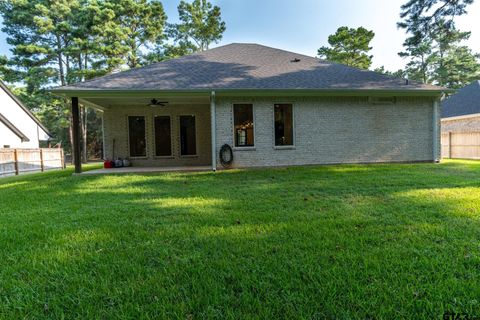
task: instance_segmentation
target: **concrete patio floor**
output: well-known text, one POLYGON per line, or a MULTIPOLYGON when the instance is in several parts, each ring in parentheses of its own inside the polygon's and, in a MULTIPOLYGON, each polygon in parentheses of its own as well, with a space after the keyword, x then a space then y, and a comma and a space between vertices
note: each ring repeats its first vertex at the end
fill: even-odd
POLYGON ((212 170, 211 166, 184 166, 180 167, 125 167, 105 169, 105 168, 86 171, 81 173, 83 175, 108 174, 117 174, 140 173, 144 173, 167 172, 191 172, 208 171, 212 170))

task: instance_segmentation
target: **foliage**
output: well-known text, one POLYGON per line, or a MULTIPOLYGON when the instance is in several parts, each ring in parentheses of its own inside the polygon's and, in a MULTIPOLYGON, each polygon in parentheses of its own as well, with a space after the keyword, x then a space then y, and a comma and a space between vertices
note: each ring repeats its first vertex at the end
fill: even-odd
POLYGON ((226 29, 225 23, 221 18, 221 11, 218 6, 214 6, 206 0, 194 0, 190 3, 186 1, 181 0, 178 9, 180 23, 176 24, 171 24, 169 30, 170 35, 175 41, 180 43, 177 48, 172 48, 174 53, 187 48, 191 48, 195 46, 196 50, 203 51, 208 49, 210 44, 219 42, 222 38, 223 34, 226 29))
POLYGON ((465 13, 467 6, 473 2, 469 0, 452 1, 448 0, 411 0, 402 6, 401 21, 398 25, 406 30, 409 35, 404 44, 405 50, 398 54, 402 57, 409 59, 405 71, 410 79, 454 88, 460 88, 480 76, 480 65, 478 61, 479 55, 461 43, 470 37, 470 32, 463 32, 456 29, 454 18, 465 13))
POLYGON ((1 319, 98 319, 102 318, 259 319, 422 319, 442 318, 447 311, 473 315, 480 314, 480 253, 478 249, 480 232, 480 161, 450 161, 440 164, 345 165, 192 173, 72 176, 71 170, 0 179, 0 239, 1 319))
POLYGON ((412 45, 419 45, 424 42, 428 35, 435 34, 438 30, 441 21, 444 21, 446 29, 452 29, 455 27, 454 22, 454 18, 467 13, 467 8, 475 0, 409 0, 408 2, 401 6, 401 12, 400 16, 403 20, 397 25, 411 35, 409 41, 412 45))
MULTIPOLYGON (((48 88, 58 85, 66 85, 89 79, 112 72, 184 55, 208 48, 209 44, 220 41, 226 25, 221 19, 219 7, 213 6, 206 0, 196 0, 191 3, 181 1, 178 7, 181 23, 170 26, 166 33, 167 18, 161 2, 156 0, 6 0, 0 2, 0 13, 3 19, 3 31, 7 36, 7 42, 12 48, 12 57, 0 56, 0 76, 8 83, 23 87, 17 89, 22 100, 40 117, 55 136, 54 142, 61 142, 68 152, 70 148, 69 121, 69 101, 53 96, 47 92, 48 88)), ((100 126, 99 114, 82 108, 82 119, 89 119, 88 124, 82 123, 82 129, 88 127, 92 134, 83 129, 83 154, 86 161, 86 149, 90 150, 96 154, 101 147, 98 143, 100 126)))
MULTIPOLYGON (((0 2, 0 12, 3 18, 3 30, 7 35, 7 41, 12 47, 12 56, 9 60, 5 57, 0 57, 0 73, 7 82, 24 85, 20 96, 27 106, 31 106, 55 136, 55 142, 61 142, 69 150, 68 136, 70 129, 65 125, 69 117, 69 101, 54 96, 46 92, 49 87, 57 85, 65 85, 85 80, 126 67, 139 67, 143 51, 164 36, 164 27, 166 19, 161 2, 157 0, 53 0, 49 1, 39 0, 26 1, 20 0, 9 0, 0 2), (58 110, 61 105, 66 111, 58 110)), ((82 107, 82 119, 92 119, 88 124, 82 123, 82 129, 89 127, 96 137, 101 123, 97 113, 90 112, 91 117, 85 117, 87 111, 82 107)), ((89 136, 86 128, 83 132, 83 154, 86 161, 87 140, 89 136)))
POLYGON ((356 29, 345 27, 339 27, 335 34, 329 36, 328 41, 331 47, 322 47, 318 50, 318 54, 320 57, 330 61, 336 62, 363 69, 368 69, 371 65, 373 56, 367 54, 372 49, 369 45, 374 36, 374 32, 361 27, 356 29))
POLYGON ((404 70, 400 69, 394 72, 386 70, 384 66, 382 66, 374 69, 373 71, 376 72, 388 75, 399 78, 405 78, 406 74, 404 70))

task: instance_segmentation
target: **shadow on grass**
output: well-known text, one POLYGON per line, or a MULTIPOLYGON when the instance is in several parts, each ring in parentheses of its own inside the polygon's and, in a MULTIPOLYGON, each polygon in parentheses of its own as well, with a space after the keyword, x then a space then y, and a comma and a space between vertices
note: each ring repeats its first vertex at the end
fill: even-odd
POLYGON ((240 170, 211 173, 177 173, 145 175, 91 176, 70 177, 67 172, 52 175, 47 179, 32 177, 28 184, 17 184, 22 180, 0 183, 0 198, 5 205, 0 209, 0 237, 4 246, 0 261, 8 262, 0 273, 7 280, 0 290, 6 315, 32 315, 38 317, 114 316, 189 317, 209 317, 232 318, 239 315, 246 317, 366 318, 375 316, 407 318, 413 314, 421 316, 440 316, 445 309, 472 313, 480 309, 474 302, 479 293, 480 259, 478 250, 479 226, 480 166, 471 162, 440 165, 411 165, 335 166, 258 170, 240 170))

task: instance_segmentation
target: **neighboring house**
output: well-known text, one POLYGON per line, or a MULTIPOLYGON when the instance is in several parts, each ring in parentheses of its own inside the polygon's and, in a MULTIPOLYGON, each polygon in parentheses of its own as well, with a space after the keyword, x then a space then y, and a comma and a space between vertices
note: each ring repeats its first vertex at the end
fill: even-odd
POLYGON ((444 100, 441 106, 442 122, 442 156, 449 158, 472 158, 476 159, 480 158, 480 81, 476 80, 469 85, 461 89, 454 95, 444 100))
POLYGON ((0 81, 0 148, 39 148, 39 141, 44 141, 48 140, 50 136, 47 130, 39 121, 5 85, 4 83, 0 81))
MULTIPOLYGON (((72 98, 75 146, 79 147, 78 103, 104 110, 104 145, 107 158, 129 158, 135 166, 189 166, 210 165, 214 170, 219 164, 219 150, 226 143, 233 148, 233 167, 281 166, 314 164, 439 161, 440 128, 439 101, 446 89, 434 86, 415 83, 373 72, 361 70, 307 56, 255 44, 231 44, 203 52, 109 75, 73 85, 54 89, 55 94, 72 98)), ((80 159, 76 159, 77 172, 81 171, 80 159)))

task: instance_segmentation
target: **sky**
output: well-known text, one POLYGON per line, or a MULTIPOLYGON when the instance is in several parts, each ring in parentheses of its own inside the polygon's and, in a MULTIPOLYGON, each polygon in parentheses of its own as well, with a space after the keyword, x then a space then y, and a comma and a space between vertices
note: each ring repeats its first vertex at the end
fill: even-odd
MULTIPOLYGON (((257 43, 311 56, 316 56, 318 48, 327 44, 328 36, 334 33, 339 26, 346 26, 356 28, 362 26, 375 32, 375 37, 371 43, 373 57, 373 67, 385 66, 387 70, 397 70, 403 67, 406 61, 396 54, 402 50, 402 44, 406 37, 404 31, 397 28, 396 24, 399 20, 400 7, 406 0, 295 0, 210 0, 214 4, 220 6, 223 19, 226 23, 227 28, 222 40, 211 47, 237 42, 257 43)), ((476 52, 480 52, 480 1, 476 1, 469 7, 467 15, 457 18, 457 26, 460 30, 472 31, 472 35, 467 44, 476 52)), ((177 6, 180 0, 162 0, 169 22, 174 22, 178 20, 177 6)), ((9 50, 4 34, 0 33, 0 54, 8 54, 9 50)))

